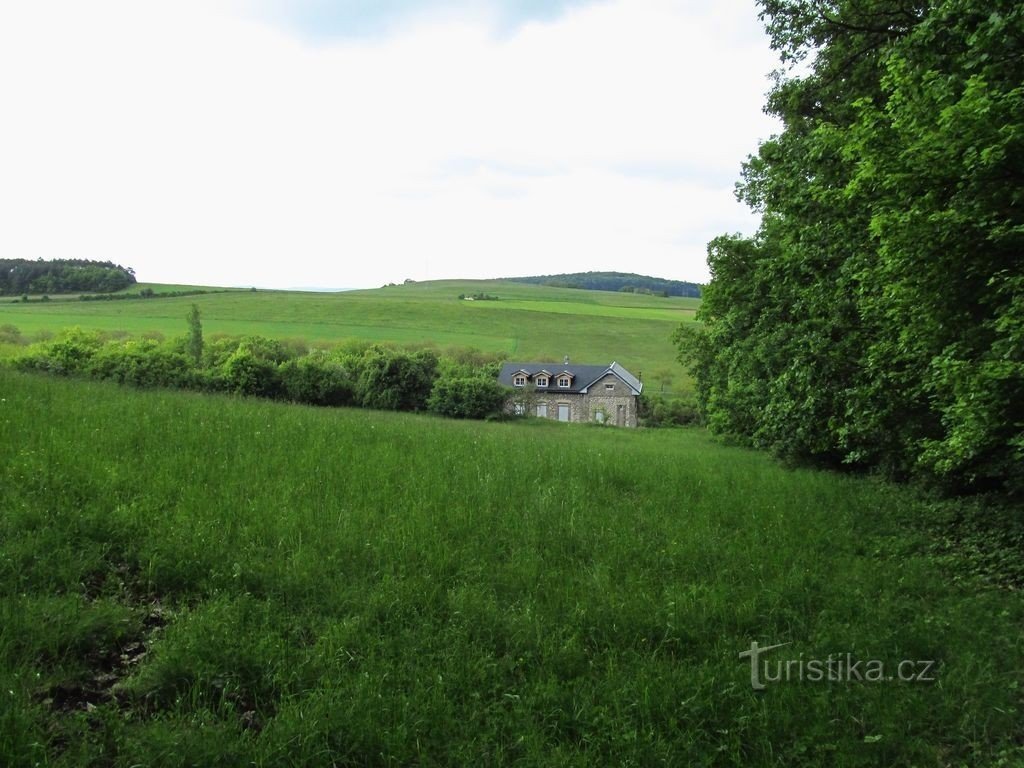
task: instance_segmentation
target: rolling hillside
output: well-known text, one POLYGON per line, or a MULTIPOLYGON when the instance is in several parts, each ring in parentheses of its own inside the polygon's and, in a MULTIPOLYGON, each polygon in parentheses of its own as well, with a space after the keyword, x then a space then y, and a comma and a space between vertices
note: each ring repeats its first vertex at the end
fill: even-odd
MULTIPOLYGON (((136 334, 154 330, 169 336, 184 333, 184 316, 193 302, 200 307, 205 332, 237 335, 256 334, 279 338, 302 338, 315 345, 354 339, 411 344, 431 344, 441 347, 473 347, 522 359, 561 360, 566 354, 578 362, 600 363, 615 360, 659 387, 680 391, 689 385, 669 338, 678 323, 692 321, 700 300, 684 298, 664 298, 604 291, 586 291, 492 281, 431 281, 369 290, 335 293, 242 290, 185 297, 89 302, 72 300, 23 303, 0 303, 0 325, 13 325, 26 336, 71 326, 136 334), (463 301, 459 294, 496 294, 498 301, 463 301)), ((140 284, 129 290, 183 290, 189 287, 140 284)))

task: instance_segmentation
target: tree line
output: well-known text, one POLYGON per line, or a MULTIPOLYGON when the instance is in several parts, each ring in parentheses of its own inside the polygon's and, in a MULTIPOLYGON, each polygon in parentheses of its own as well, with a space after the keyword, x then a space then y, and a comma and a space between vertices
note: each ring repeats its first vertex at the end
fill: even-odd
POLYGON ((508 278, 509 282, 515 282, 576 289, 616 291, 626 291, 661 296, 673 296, 699 298, 701 294, 701 286, 697 284, 629 273, 613 272, 586 272, 551 275, 508 278))
POLYGON ((701 408, 711 429, 784 456, 918 480, 954 493, 1024 494, 1024 17, 1024 5, 1005 0, 760 0, 761 16, 783 63, 765 109, 782 120, 783 130, 746 161, 737 195, 763 216, 755 236, 722 235, 708 245, 712 279, 704 292, 699 329, 684 326, 677 333, 681 361, 693 368, 701 408))
POLYGON ((98 261, 71 259, 49 260, 0 259, 0 295, 53 294, 86 292, 109 293, 121 290, 136 283, 134 271, 108 261, 98 261))

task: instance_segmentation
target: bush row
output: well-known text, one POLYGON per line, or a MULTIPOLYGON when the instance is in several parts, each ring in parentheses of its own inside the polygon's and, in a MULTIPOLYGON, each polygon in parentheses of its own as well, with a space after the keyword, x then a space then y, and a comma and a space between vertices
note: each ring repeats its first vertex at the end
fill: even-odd
POLYGON ((113 301, 157 298, 176 298, 227 292, 226 289, 211 290, 203 289, 195 289, 157 292, 147 286, 136 293, 92 294, 82 294, 77 298, 81 301, 113 301))
POLYGON ((120 339, 76 328, 62 332, 51 340, 35 343, 14 359, 14 366, 22 370, 114 381, 141 387, 166 387, 254 396, 322 406, 352 406, 401 411, 428 411, 456 418, 483 418, 501 412, 506 393, 496 380, 499 359, 466 349, 444 358, 431 350, 407 350, 379 344, 349 344, 334 350, 308 350, 303 343, 252 336, 240 338, 221 337, 204 344, 198 361, 191 356, 186 337, 166 341, 158 338, 120 339))

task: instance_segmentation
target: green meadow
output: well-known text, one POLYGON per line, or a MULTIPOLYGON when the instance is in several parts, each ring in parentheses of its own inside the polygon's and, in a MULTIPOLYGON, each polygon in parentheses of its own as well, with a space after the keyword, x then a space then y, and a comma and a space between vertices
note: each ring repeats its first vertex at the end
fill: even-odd
MULTIPOLYGON (((481 423, 361 410, 313 408, 182 392, 145 391, 0 371, 0 764, 74 766, 401 765, 1020 766, 1024 605, 1000 574, 941 544, 959 513, 890 485, 817 471, 785 469, 763 454, 719 445, 700 430, 624 430, 548 423, 481 423), (928 680, 780 680, 753 691, 749 661, 738 656, 754 642, 789 644, 765 655, 769 666, 834 656, 879 661, 891 676, 904 659, 928 680)), ((452 313, 522 311, 453 305, 452 313)), ((277 296, 240 297, 273 306, 277 296)))
MULTIPOLYGON (((351 340, 433 345, 440 348, 471 347, 487 352, 503 353, 512 358, 560 361, 566 354, 578 362, 605 363, 615 361, 671 390, 686 391, 690 382, 675 360, 676 351, 669 338, 679 323, 692 321, 700 300, 656 297, 624 293, 553 288, 500 281, 432 281, 369 290, 332 293, 239 290, 202 295, 151 299, 85 302, 74 300, 21 303, 14 301, 0 302, 0 325, 13 325, 27 336, 74 326, 111 332, 124 331, 133 334, 156 331, 171 337, 184 332, 184 317, 193 302, 200 307, 204 329, 208 334, 259 335, 283 339, 303 339, 312 344, 328 344, 351 340), (497 294, 499 301, 459 301, 459 294, 497 294)), ((185 290, 189 287, 140 284, 127 291, 131 294, 148 287, 156 291, 185 290)))

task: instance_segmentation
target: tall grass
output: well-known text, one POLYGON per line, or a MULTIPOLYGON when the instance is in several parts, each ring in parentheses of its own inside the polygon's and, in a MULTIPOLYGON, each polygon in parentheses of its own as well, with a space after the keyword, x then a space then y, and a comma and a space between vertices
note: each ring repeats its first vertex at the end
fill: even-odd
POLYGON ((760 454, 716 445, 698 431, 631 431, 556 424, 481 424, 358 410, 323 410, 176 392, 145 392, 0 372, 0 763, 76 765, 977 765, 1019 762, 1024 610, 1018 595, 971 581, 954 582, 930 552, 923 507, 899 488, 822 473, 784 470, 760 454), (751 643, 791 642, 777 658, 819 657, 848 652, 861 659, 935 659, 935 683, 781 683, 753 692, 748 663, 737 656, 751 643))

